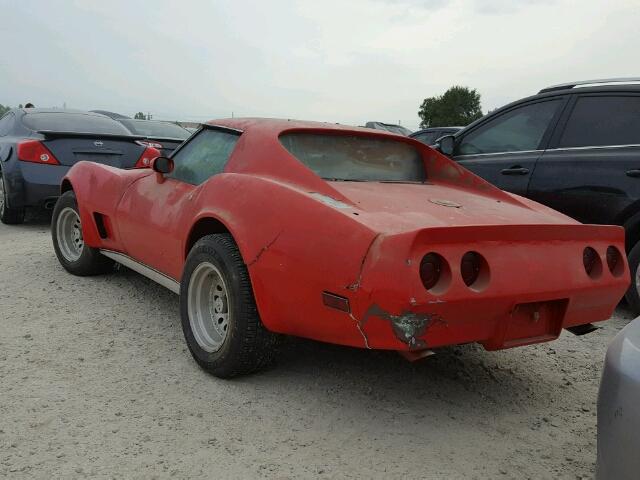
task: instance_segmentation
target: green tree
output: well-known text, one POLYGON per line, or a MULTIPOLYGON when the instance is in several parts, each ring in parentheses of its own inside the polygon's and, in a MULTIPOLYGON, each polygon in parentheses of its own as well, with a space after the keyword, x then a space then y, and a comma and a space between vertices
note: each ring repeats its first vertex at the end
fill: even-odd
POLYGON ((4 115, 7 111, 9 111, 11 107, 0 104, 0 117, 4 115))
POLYGON ((134 119, 145 120, 147 119, 146 115, 142 112, 139 112, 134 115, 134 119))
POLYGON ((424 99, 419 109, 418 114, 421 120, 420 128, 451 126, 464 126, 481 117, 482 113, 480 99, 480 95, 476 90, 461 86, 453 86, 440 96, 431 97, 424 99))

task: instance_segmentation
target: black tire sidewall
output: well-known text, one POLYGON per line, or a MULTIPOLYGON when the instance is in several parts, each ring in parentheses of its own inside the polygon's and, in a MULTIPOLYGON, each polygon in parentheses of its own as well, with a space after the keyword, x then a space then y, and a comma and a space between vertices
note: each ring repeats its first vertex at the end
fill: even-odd
POLYGON ((248 277, 244 263, 238 262, 239 254, 223 242, 218 242, 211 235, 198 241, 189 254, 187 259, 182 277, 180 292, 180 305, 182 326, 186 342, 193 356, 200 365, 220 376, 230 376, 241 366, 237 364, 238 357, 244 346, 244 334, 247 330, 248 315, 255 314, 255 305, 253 301, 253 292, 247 291, 248 277), (188 311, 188 290, 191 277, 197 266, 205 262, 215 265, 222 275, 230 297, 230 311, 227 335, 221 347, 216 352, 208 352, 201 348, 194 336, 191 328, 188 311))
POLYGON ((625 297, 629 306, 635 314, 640 314, 640 294, 636 285, 636 272, 640 265, 640 242, 637 242, 631 250, 628 256, 628 261, 631 278, 631 283, 625 295, 625 297))
POLYGON ((24 217, 25 213, 24 208, 15 209, 11 209, 8 205, 8 194, 7 185, 4 180, 4 176, 3 171, 0 165, 0 181, 3 185, 4 196, 2 209, 0 211, 0 222, 7 224, 20 224, 24 222, 24 217))

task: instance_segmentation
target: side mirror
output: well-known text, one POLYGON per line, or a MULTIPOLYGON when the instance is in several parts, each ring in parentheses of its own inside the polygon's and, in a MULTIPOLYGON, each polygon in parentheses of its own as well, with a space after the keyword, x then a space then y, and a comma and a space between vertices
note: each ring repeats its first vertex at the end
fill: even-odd
POLYGON ((172 159, 165 157, 160 156, 152 159, 151 162, 151 169, 161 175, 168 174, 172 172, 174 168, 174 163, 172 159))
POLYGON ((438 150, 445 155, 452 156, 454 151, 455 143, 455 137, 452 135, 446 135, 438 139, 438 150))

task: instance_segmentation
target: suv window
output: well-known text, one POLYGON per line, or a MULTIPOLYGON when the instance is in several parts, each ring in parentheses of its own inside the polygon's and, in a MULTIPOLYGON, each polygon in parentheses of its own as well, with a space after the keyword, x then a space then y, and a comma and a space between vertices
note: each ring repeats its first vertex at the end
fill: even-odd
POLYGON ((9 112, 3 116, 0 120, 0 136, 4 136, 8 134, 10 132, 13 125, 14 115, 12 112, 9 112))
POLYGON ((578 98, 559 143, 559 147, 565 148, 570 147, 640 144, 640 96, 592 96, 578 98))
POLYGON ((485 153, 495 153, 525 151, 538 149, 543 136, 561 104, 560 98, 526 105, 515 108, 491 120, 463 137, 456 149, 455 155, 465 155, 485 153))
POLYGON ((174 171, 168 176, 194 185, 198 185, 204 182, 212 176, 223 172, 225 166, 239 138, 239 134, 205 128, 172 156, 175 165, 174 171))

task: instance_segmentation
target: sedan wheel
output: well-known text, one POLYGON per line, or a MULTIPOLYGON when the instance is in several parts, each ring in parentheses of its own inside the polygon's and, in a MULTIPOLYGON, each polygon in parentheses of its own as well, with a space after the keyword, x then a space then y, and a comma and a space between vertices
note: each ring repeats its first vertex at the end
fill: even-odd
POLYGON ((0 168, 0 222, 7 224, 20 224, 24 222, 25 213, 24 208, 17 208, 19 209, 10 208, 7 201, 8 193, 5 186, 2 170, 0 168))

